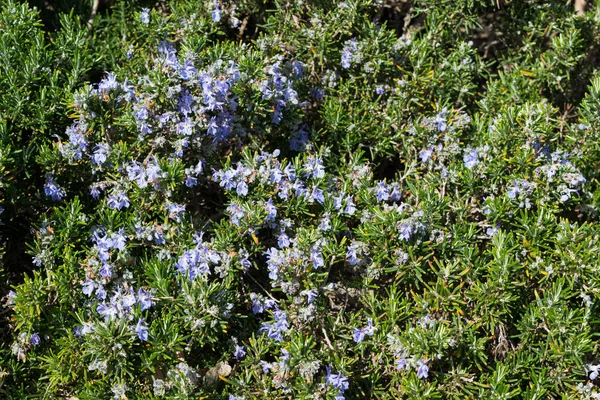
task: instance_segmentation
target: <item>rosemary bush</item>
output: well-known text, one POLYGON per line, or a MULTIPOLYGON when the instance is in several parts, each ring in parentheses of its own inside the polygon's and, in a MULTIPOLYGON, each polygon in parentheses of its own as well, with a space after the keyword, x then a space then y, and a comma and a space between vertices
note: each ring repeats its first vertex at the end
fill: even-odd
POLYGON ((4 320, 0 393, 8 398, 125 398, 324 399, 543 398, 596 399, 600 359, 598 347, 600 290, 598 207, 600 78, 597 43, 600 32, 600 8, 591 4, 582 16, 565 2, 415 1, 277 2, 190 0, 154 3, 109 2, 88 22, 89 7, 54 15, 8 1, 0 11, 0 56, 4 60, 0 87, 10 95, 0 100, 2 111, 0 165, 4 258, 4 320), (17 243, 13 230, 32 233, 17 243))

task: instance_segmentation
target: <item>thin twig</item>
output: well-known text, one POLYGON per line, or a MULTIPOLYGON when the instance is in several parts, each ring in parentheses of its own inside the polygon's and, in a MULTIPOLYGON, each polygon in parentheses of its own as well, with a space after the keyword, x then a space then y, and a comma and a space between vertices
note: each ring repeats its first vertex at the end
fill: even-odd
POLYGON ((238 33, 240 37, 243 36, 245 30, 248 23, 249 18, 247 15, 243 20, 240 26, 238 33))
POLYGON ((280 302, 270 294, 257 280, 248 273, 246 273, 247 278, 248 277, 263 290, 266 295, 278 303, 280 302))
POLYGON ((97 13, 98 8, 100 0, 94 0, 94 2, 92 6, 92 9, 90 17, 87 24, 88 29, 90 29, 92 26, 94 20, 97 13))
POLYGON ((326 328, 322 327, 322 333, 324 334, 325 340, 326 343, 331 350, 335 350, 332 345, 329 339, 325 329, 326 328))
POLYGON ((577 15, 579 16, 583 16, 585 13, 587 7, 587 3, 586 0, 575 0, 574 2, 575 4, 574 5, 576 12, 577 15))

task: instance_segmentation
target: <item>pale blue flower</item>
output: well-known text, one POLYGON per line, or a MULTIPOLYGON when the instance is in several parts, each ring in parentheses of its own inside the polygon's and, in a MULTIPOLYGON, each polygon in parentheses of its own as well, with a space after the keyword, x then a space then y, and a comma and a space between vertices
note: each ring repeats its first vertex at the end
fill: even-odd
POLYGON ((64 198, 65 194, 65 193, 64 189, 55 183, 53 177, 48 177, 45 186, 44 184, 44 189, 46 196, 50 197, 53 201, 59 201, 64 198))
POLYGON ((591 365, 587 365, 588 373, 589 371, 589 376, 590 380, 594 380, 599 377, 600 371, 600 365, 593 365, 589 364, 591 365))
POLYGON ((422 150, 419 154, 419 157, 423 163, 425 163, 432 157, 434 148, 435 147, 431 146, 427 148, 422 150))
POLYGON ((436 115, 436 119, 435 120, 437 127, 438 132, 442 132, 446 130, 447 128, 447 120, 445 117, 447 110, 445 107, 441 112, 436 115))
POLYGON ((136 326, 135 330, 137 334, 139 339, 143 341, 147 341, 148 339, 148 329, 144 321, 144 319, 139 319, 139 320, 136 326))
POLYGON ((308 289, 310 290, 305 290, 300 293, 302 295, 306 296, 307 298, 307 302, 310 304, 312 304, 317 297, 318 295, 318 291, 315 289, 308 289))
POLYGON ((35 346, 39 345, 40 341, 40 337, 38 333, 36 332, 34 332, 30 337, 30 344, 35 346))
POLYGON ((478 151, 475 149, 467 149, 468 151, 467 153, 463 158, 464 163, 467 168, 471 169, 478 165, 479 161, 478 151))
POLYGON ((388 186, 387 186, 385 182, 381 181, 376 185, 375 189, 375 193, 378 201, 386 201, 388 200, 390 195, 388 186))
POLYGON ((346 199, 346 206, 343 212, 349 215, 353 215, 356 211, 356 208, 354 203, 351 197, 349 195, 346 199))
POLYGON ((142 8, 141 15, 141 22, 144 24, 148 24, 149 22, 149 12, 148 8, 142 8))
POLYGON ((108 196, 108 199, 107 204, 109 208, 120 210, 123 208, 128 208, 130 204, 129 199, 125 193, 121 191, 117 191, 117 192, 108 196))
POLYGON ((341 58, 341 64, 342 68, 346 69, 350 68, 351 64, 352 59, 353 60, 354 56, 354 52, 356 52, 357 48, 357 44, 356 39, 351 39, 350 41, 346 42, 346 45, 343 50, 341 58))
POLYGON ((345 376, 340 373, 332 374, 331 371, 331 367, 327 365, 326 370, 326 384, 331 386, 338 390, 342 393, 349 388, 349 384, 348 380, 345 376))
POLYGON ((408 368, 408 364, 406 359, 405 358, 402 358, 395 360, 396 367, 398 370, 402 370, 403 369, 408 368))
POLYGON ((240 359, 244 357, 246 354, 246 352, 244 346, 242 346, 236 345, 235 348, 234 352, 234 356, 236 359, 240 359))
POLYGON ((421 379, 424 379, 428 377, 429 368, 427 364, 429 360, 422 360, 422 359, 417 362, 417 377, 421 379))
POLYGON ((216 23, 220 22, 221 18, 221 10, 218 1, 215 1, 214 6, 214 8, 211 13, 212 21, 216 23))

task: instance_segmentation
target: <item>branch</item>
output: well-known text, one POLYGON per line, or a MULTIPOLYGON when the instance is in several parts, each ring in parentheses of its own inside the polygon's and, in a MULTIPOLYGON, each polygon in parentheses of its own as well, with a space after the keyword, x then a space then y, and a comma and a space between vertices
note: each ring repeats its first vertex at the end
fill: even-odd
POLYGON ((100 0, 94 0, 94 2, 92 6, 92 9, 90 17, 87 24, 88 29, 91 29, 92 25, 96 15, 100 0))

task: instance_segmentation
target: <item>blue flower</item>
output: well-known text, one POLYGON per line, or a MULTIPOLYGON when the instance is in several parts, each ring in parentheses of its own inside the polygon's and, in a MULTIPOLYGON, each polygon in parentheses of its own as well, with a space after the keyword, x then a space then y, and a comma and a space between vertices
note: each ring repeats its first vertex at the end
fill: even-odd
POLYGON ((292 69, 293 77, 294 79, 298 79, 302 78, 303 74, 304 64, 300 61, 295 59, 292 63, 292 69))
POLYGON ((267 256, 267 265, 269 272, 269 278, 274 281, 278 280, 279 268, 285 261, 280 251, 273 247, 272 247, 265 252, 267 256))
POLYGON ((107 293, 103 286, 98 286, 98 288, 96 290, 96 297, 101 300, 105 300, 107 295, 107 293))
POLYGON ((500 227, 500 223, 497 223, 496 226, 487 228, 486 233, 490 237, 494 235, 499 231, 500 227))
POLYGON ((372 324, 372 320, 370 317, 368 320, 368 324, 366 327, 360 328, 355 329, 353 336, 354 342, 359 343, 363 341, 366 335, 371 336, 373 336, 375 332, 375 329, 372 324))
POLYGON ((107 72, 107 77, 102 79, 99 83, 98 86, 98 90, 103 93, 105 93, 111 90, 117 89, 119 88, 119 84, 114 73, 110 72, 108 74, 107 72))
POLYGON ((78 337, 78 338, 82 336, 83 332, 83 327, 79 326, 77 326, 72 329, 74 337, 78 337))
POLYGON ((267 213, 266 220, 269 221, 274 221, 277 215, 277 209, 273 204, 272 198, 269 198, 265 205, 265 210, 267 213))
POLYGON ((181 217, 185 211, 185 206, 174 203, 170 203, 168 207, 169 214, 169 218, 176 220, 177 222, 181 222, 181 217))
POLYGON ((378 183, 375 189, 376 196, 378 201, 386 201, 388 200, 390 195, 388 187, 384 181, 378 183))
POLYGON ((437 128, 438 132, 442 132, 446 130, 447 128, 447 121, 445 117, 447 110, 445 107, 441 112, 437 114, 435 121, 437 125, 437 128))
POLYGON ((9 305, 13 305, 15 304, 14 299, 17 295, 18 294, 14 291, 12 290, 11 289, 7 295, 7 300, 9 305))
POLYGON ((294 134, 292 138, 289 142, 289 146, 291 151, 301 152, 305 150, 309 139, 309 133, 305 130, 304 126, 297 130, 294 134))
POLYGON ((346 199, 346 206, 343 212, 349 215, 353 215, 355 213, 356 209, 355 205, 351 197, 349 195, 346 199))
POLYGON ((54 182, 54 178, 48 176, 46 184, 44 185, 44 189, 46 196, 50 197, 53 201, 59 201, 63 199, 65 195, 65 192, 63 188, 62 188, 54 182))
POLYGON ((138 123, 139 130, 141 135, 144 136, 153 132, 152 128, 151 127, 147 122, 143 121, 138 123))
POLYGON ((71 127, 67 128, 66 133, 68 134, 69 138, 70 149, 74 152, 74 158, 77 160, 81 159, 83 151, 87 151, 88 142, 85 136, 88 127, 86 123, 82 121, 75 121, 71 127))
POLYGON ((312 177, 318 179, 324 177, 325 173, 324 167, 322 163, 322 160, 316 157, 310 156, 307 161, 303 166, 306 172, 305 175, 308 178, 312 177))
POLYGON ((221 13, 220 6, 218 2, 219 1, 215 1, 214 6, 215 7, 212 11, 211 13, 212 21, 216 23, 220 22, 221 18, 221 13))
POLYGON ((290 240, 289 238, 283 229, 282 229, 281 233, 278 237, 278 247, 281 249, 286 248, 290 246, 290 240))
POLYGON ((463 158, 464 163, 467 168, 471 169, 473 168, 479 163, 478 152, 476 149, 467 149, 468 152, 463 158))
POLYGON ((141 22, 144 24, 148 24, 149 22, 149 12, 147 8, 142 8, 141 17, 141 22))
POLYGON ((252 310, 254 314, 259 314, 264 312, 265 308, 264 304, 259 296, 254 293, 250 293, 250 298, 252 301, 252 310))
POLYGON ((119 251, 123 251, 125 250, 126 242, 126 238, 124 234, 124 229, 122 228, 121 227, 117 233, 113 233, 110 238, 111 243, 110 247, 118 249, 119 251))
POLYGON ((315 268, 319 268, 324 266, 324 261, 323 257, 321 253, 321 249, 316 246, 315 246, 311 248, 310 253, 310 260, 313 264, 314 269, 315 268))
POLYGON ((128 208, 130 204, 129 199, 125 193, 121 191, 119 191, 114 194, 109 195, 108 198, 107 205, 108 203, 109 208, 120 210, 123 208, 128 208))
POLYGON ((406 359, 405 358, 402 358, 395 360, 396 367, 398 370, 402 370, 403 369, 408 368, 408 364, 406 359))
POLYGON ((249 256, 247 250, 243 249, 239 251, 240 262, 242 270, 245 273, 249 270, 252 265, 248 258, 249 256))
POLYGON ((197 185, 197 178, 192 176, 186 176, 185 183, 186 186, 191 188, 197 185))
POLYGON ((274 107, 273 112, 272 123, 277 125, 280 123, 283 118, 283 109, 285 106, 285 102, 282 100, 277 100, 274 107))
POLYGON ((148 339, 148 329, 144 321, 144 319, 139 319, 139 320, 136 326, 135 330, 137 334, 139 339, 143 341, 147 341, 148 339))
POLYGON ((127 173, 130 180, 135 181, 140 188, 144 188, 147 187, 148 181, 145 170, 144 170, 143 166, 136 162, 137 161, 132 161, 131 165, 127 165, 126 168, 127 173))
POLYGON ((41 253, 33 257, 33 262, 37 267, 41 267, 43 263, 42 258, 43 254, 41 253))
MULTIPOLYGON (((186 116, 192 112, 192 105, 194 101, 194 99, 191 95, 187 89, 185 92, 183 92, 179 100, 178 105, 178 109, 182 114, 186 116)), ((193 64, 192 67, 193 69, 193 64)))
POLYGON ((312 97, 313 97, 318 101, 323 100, 326 94, 325 90, 321 88, 315 87, 314 87, 310 89, 310 93, 312 97))
POLYGON ((283 354, 280 359, 284 362, 284 366, 285 364, 285 362, 289 361, 291 357, 291 356, 288 350, 284 348, 282 350, 282 354, 283 354))
POLYGON ((361 328, 356 328, 353 334, 353 340, 357 343, 359 343, 363 341, 365 336, 364 330, 361 328))
POLYGON ((35 346, 39 345, 40 341, 40 338, 37 332, 34 332, 30 337, 30 344, 35 346))
POLYGON ((352 243, 352 244, 348 246, 346 257, 347 258, 350 265, 357 265, 360 263, 360 259, 358 257, 357 252, 358 246, 356 243, 352 243))
POLYGON ((108 145, 108 144, 101 143, 96 145, 95 150, 91 157, 92 162, 97 165, 99 165, 99 166, 103 164, 107 161, 108 153, 110 149, 108 145))
POLYGON ((263 373, 266 374, 272 369, 272 364, 261 360, 260 363, 263 373))
POLYGON ((246 354, 246 352, 244 346, 242 346, 236 345, 235 348, 234 352, 234 356, 236 359, 240 359, 244 357, 246 354))
POLYGON ((97 199, 99 196, 100 192, 100 188, 96 185, 95 185, 90 188, 90 195, 95 199, 97 199))
POLYGON ((329 231, 327 230, 331 229, 331 225, 330 214, 328 213, 326 213, 321 220, 318 229, 324 232, 329 231))
POLYGON ((514 185, 508 188, 507 196, 510 198, 508 199, 515 199, 520 190, 520 185, 518 181, 514 181, 514 185))
POLYGON ((431 146, 428 148, 424 149, 419 153, 419 157, 423 163, 425 163, 430 159, 433 154, 433 150, 434 148, 435 147, 431 146))
POLYGON ((240 219, 244 217, 245 215, 244 211, 236 204, 232 201, 226 210, 231 214, 231 222, 236 225, 240 226, 240 219))
POLYGON ((148 164, 147 169, 146 167, 145 173, 147 177, 149 183, 154 183, 155 185, 164 174, 157 162, 156 158, 153 158, 148 164))
POLYGON ((287 314, 284 312, 279 310, 274 312, 275 323, 263 323, 259 330, 262 332, 266 332, 268 337, 278 342, 283 341, 283 335, 289 328, 289 324, 287 320, 287 314))
POLYGON ((100 272, 101 276, 109 278, 112 276, 112 265, 105 263, 105 265, 104 263, 100 269, 100 272))
MULTIPOLYGON (((192 135, 193 131, 194 125, 193 121, 190 118, 186 117, 183 121, 178 123, 176 129, 177 134, 179 135, 188 136, 192 135)), ((181 148, 185 147, 182 141, 181 148)), ((181 157, 181 154, 177 156, 181 157)))
POLYGON ((138 303, 139 303, 141 307, 141 311, 144 311, 150 308, 151 308, 154 303, 152 300, 152 297, 149 292, 145 291, 144 289, 140 288, 138 291, 138 303))
POLYGON ((589 364, 591 365, 587 365, 588 373, 589 371, 589 376, 590 380, 594 380, 599 376, 600 370, 600 365, 593 365, 589 364))
POLYGON ((222 259, 217 252, 209 248, 206 243, 198 242, 196 248, 184 251, 184 255, 180 256, 176 263, 176 267, 179 272, 187 276, 190 280, 194 280, 199 275, 205 275, 210 274, 209 264, 217 264, 222 259))
POLYGON ((417 371, 417 376, 418 378, 423 379, 428 377, 429 368, 427 364, 429 360, 425 360, 427 361, 420 359, 417 363, 418 368, 417 371))
POLYGON ((300 197, 304 195, 307 191, 302 181, 298 179, 298 180, 295 181, 291 187, 295 190, 295 193, 296 197, 300 197))
POLYGON ((237 184, 236 189, 236 193, 240 196, 246 196, 248 193, 248 186, 245 181, 241 181, 237 184))
POLYGON ((393 201, 398 201, 402 198, 402 194, 398 183, 397 182, 393 182, 391 185, 392 191, 390 194, 390 199, 393 201))
POLYGON ((149 115, 147 106, 143 103, 137 103, 135 107, 136 112, 135 113, 135 117, 138 122, 142 121, 147 120, 149 115))
POLYGON ((352 39, 349 41, 345 43, 347 43, 343 50, 341 58, 341 64, 342 68, 346 69, 350 68, 354 55, 353 53, 357 50, 357 46, 356 39, 352 39))
POLYGON ((180 70, 180 75, 183 80, 188 80, 196 76, 197 72, 198 72, 194 65, 192 61, 188 59, 186 59, 183 65, 180 70))
POLYGON ((300 293, 302 295, 308 296, 307 297, 307 302, 310 304, 312 304, 317 297, 318 295, 318 291, 315 289, 308 289, 310 290, 305 290, 300 293))
POLYGON ((311 202, 315 200, 320 204, 322 204, 325 202, 324 191, 315 186, 312 190, 309 198, 311 202))
POLYGON ((337 196, 333 197, 334 207, 336 210, 340 210, 342 208, 342 204, 344 195, 345 194, 341 193, 337 196))
POLYGON ((340 373, 334 374, 331 373, 331 367, 327 365, 326 370, 326 384, 331 386, 338 390, 342 393, 349 388, 349 383, 347 378, 340 373))
POLYGON ((399 227, 400 238, 403 240, 408 241, 411 237, 413 233, 413 227, 411 224, 407 223, 401 223, 399 227))

